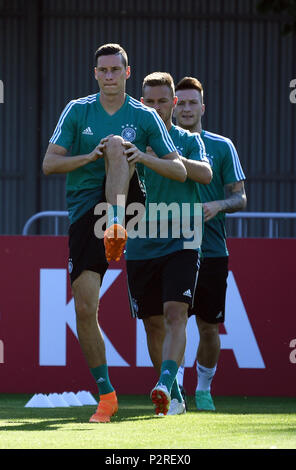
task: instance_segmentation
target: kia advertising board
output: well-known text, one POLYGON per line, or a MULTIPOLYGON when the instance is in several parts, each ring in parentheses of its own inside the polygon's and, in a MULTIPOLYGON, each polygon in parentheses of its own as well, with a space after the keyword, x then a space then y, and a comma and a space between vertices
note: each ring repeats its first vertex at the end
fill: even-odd
MULTIPOLYGON (((97 389, 80 349, 77 337, 74 303, 67 271, 67 237, 11 237, 1 236, 0 241, 1 287, 0 310, 0 393, 44 393, 86 390, 97 393, 97 389)), ((226 321, 220 330, 221 354, 212 388, 213 395, 269 395, 296 396, 296 345, 295 290, 296 240, 288 239, 230 239, 228 243, 230 254, 230 266, 226 304, 226 321)), ((148 354, 143 323, 130 317, 126 283, 125 261, 110 264, 103 282, 100 295, 99 319, 105 340, 110 378, 119 393, 149 394, 157 379, 148 354)), ((188 320, 184 386, 189 394, 194 394, 196 381, 195 358, 198 336, 195 318, 188 320)))

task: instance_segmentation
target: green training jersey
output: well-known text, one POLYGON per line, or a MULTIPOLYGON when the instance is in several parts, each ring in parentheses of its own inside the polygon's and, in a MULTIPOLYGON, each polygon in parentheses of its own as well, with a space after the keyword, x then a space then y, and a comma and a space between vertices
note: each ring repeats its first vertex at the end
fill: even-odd
MULTIPOLYGON (((121 108, 114 115, 109 115, 100 103, 100 93, 73 100, 67 104, 60 117, 50 141, 67 149, 71 156, 90 154, 103 138, 110 134, 119 135, 124 139, 134 143, 141 151, 145 151, 147 146, 151 146, 155 153, 160 157, 175 151, 175 147, 162 120, 154 109, 146 107, 140 102, 127 95, 121 108)), ((71 224, 81 217, 88 210, 102 200, 103 194, 103 184, 105 176, 105 162, 102 158, 67 173, 66 182, 66 199, 71 224)))
MULTIPOLYGON (((200 224, 200 237, 202 233, 202 210, 199 189, 200 185, 188 178, 184 183, 161 176, 144 165, 143 170, 143 176, 146 189, 146 212, 143 226, 143 232, 136 237, 128 231, 128 238, 125 255, 127 260, 136 260, 156 258, 186 248, 199 249, 200 243, 196 246, 193 242, 193 237, 187 236, 194 231, 194 224, 200 224), (161 229, 168 227, 167 236, 160 236, 166 234, 165 229, 161 234, 161 229), (156 213, 156 206, 163 209, 156 213), (192 244, 186 246, 186 241, 192 244)), ((207 161, 204 146, 199 134, 193 134, 172 124, 169 133, 179 154, 188 159, 207 161)))
MULTIPOLYGON (((235 147, 230 139, 204 130, 201 133, 201 137, 204 143, 206 150, 206 154, 213 171, 213 177, 210 185, 200 185, 200 191, 202 202, 221 200, 225 198, 224 185, 244 180, 246 179, 235 147)), ((226 242, 225 213, 219 212, 214 218, 204 224, 204 231, 201 249, 203 257, 223 257, 229 255, 226 242)))

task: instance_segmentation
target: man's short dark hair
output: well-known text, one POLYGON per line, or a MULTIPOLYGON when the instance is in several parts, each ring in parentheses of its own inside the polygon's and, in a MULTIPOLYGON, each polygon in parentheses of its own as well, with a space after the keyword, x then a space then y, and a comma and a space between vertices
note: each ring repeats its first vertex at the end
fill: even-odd
POLYGON ((95 55, 95 64, 97 67, 97 61, 99 57, 109 55, 115 55, 120 54, 122 58, 122 62, 125 68, 128 66, 128 57, 126 52, 123 47, 118 44, 114 43, 108 43, 110 44, 105 44, 101 46, 96 50, 95 55))
POLYGON ((175 90, 174 81, 172 77, 169 73, 165 72, 153 72, 145 77, 143 81, 142 89, 142 93, 144 96, 144 92, 145 86, 155 87, 156 86, 167 86, 171 91, 173 97, 175 94, 175 90))
POLYGON ((183 77, 178 83, 175 88, 176 92, 180 90, 193 89, 194 89, 200 92, 203 101, 203 88, 202 84, 197 78, 193 77, 183 77))

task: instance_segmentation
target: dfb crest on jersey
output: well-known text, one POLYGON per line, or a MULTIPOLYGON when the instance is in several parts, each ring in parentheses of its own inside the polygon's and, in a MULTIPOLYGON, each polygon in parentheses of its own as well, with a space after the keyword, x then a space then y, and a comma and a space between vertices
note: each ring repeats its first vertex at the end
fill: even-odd
POLYGON ((126 126, 122 126, 123 129, 121 135, 123 139, 127 141, 132 142, 135 140, 136 134, 136 127, 135 127, 132 125, 127 124, 126 126))
POLYGON ((178 152, 179 155, 182 156, 183 156, 183 147, 176 146, 176 148, 178 152))
POLYGON ((214 161, 213 163, 213 159, 214 157, 212 155, 206 154, 206 156, 208 160, 208 163, 209 161, 211 167, 213 167, 214 161))

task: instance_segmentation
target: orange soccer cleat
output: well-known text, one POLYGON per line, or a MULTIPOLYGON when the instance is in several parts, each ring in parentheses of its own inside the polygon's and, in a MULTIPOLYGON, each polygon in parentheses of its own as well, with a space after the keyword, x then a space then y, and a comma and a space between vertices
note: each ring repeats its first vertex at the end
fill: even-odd
POLYGON ((118 402, 115 390, 113 392, 106 394, 100 396, 100 400, 96 411, 91 417, 89 421, 90 422, 103 423, 110 422, 110 418, 115 415, 118 410, 118 402))
POLYGON ((113 261, 119 261, 123 252, 127 239, 127 233, 125 229, 122 225, 118 224, 114 224, 107 228, 104 234, 104 242, 106 258, 108 262, 113 261))

